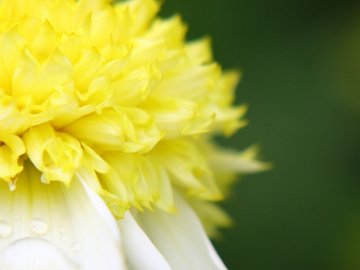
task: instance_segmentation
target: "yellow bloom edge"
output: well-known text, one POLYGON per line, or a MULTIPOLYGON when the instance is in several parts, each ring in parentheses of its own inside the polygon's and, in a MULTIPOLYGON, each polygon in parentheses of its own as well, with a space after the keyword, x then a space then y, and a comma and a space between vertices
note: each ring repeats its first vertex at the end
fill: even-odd
POLYGON ((257 161, 254 150, 238 154, 216 147, 211 139, 215 135, 230 135, 247 123, 242 118, 246 111, 246 106, 233 106, 234 92, 240 76, 236 71, 225 72, 213 61, 208 38, 190 42, 185 41, 186 27, 178 15, 165 20, 155 17, 161 5, 156 0, 136 0, 114 3, 102 0, 58 1, 30 0, 0 1, 0 72, 0 149, 0 177, 14 192, 24 170, 37 170, 41 182, 48 185, 55 181, 69 185, 74 178, 81 179, 103 198, 116 217, 121 218, 125 211, 134 207, 140 211, 156 207, 169 212, 176 211, 173 197, 174 189, 185 195, 208 226, 208 232, 215 235, 217 225, 227 225, 230 219, 211 202, 223 199, 236 173, 248 173, 266 169, 268 164, 257 161))

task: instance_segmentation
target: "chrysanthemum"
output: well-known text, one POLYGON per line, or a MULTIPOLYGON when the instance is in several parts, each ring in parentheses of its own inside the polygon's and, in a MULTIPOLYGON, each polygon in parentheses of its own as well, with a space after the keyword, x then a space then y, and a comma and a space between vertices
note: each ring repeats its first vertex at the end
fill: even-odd
POLYGON ((220 149, 212 141, 213 136, 219 134, 229 135, 244 125, 243 116, 245 107, 232 107, 234 89, 239 77, 236 72, 224 72, 212 60, 208 39, 186 43, 184 39, 186 28, 177 15, 167 20, 155 18, 160 4, 154 0, 132 0, 113 4, 105 0, 0 0, 0 270, 62 269, 106 270, 125 269, 149 270, 160 269, 225 269, 209 241, 203 228, 211 235, 217 234, 217 227, 229 223, 229 218, 213 202, 222 199, 235 173, 247 173, 263 169, 265 165, 255 160, 253 149, 238 154, 220 149))

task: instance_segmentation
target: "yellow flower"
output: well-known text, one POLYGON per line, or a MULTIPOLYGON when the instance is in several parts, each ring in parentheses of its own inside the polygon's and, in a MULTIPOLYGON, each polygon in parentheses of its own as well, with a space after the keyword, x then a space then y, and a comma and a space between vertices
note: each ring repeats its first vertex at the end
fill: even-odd
POLYGON ((243 106, 233 106, 234 91, 239 77, 237 72, 224 72, 212 59, 210 45, 207 39, 185 42, 186 28, 178 16, 163 20, 156 17, 160 4, 154 0, 131 0, 114 4, 104 0, 1 0, 0 5, 0 196, 0 266, 12 269, 225 269, 203 231, 203 225, 211 235, 216 235, 217 226, 228 224, 229 218, 213 202, 223 198, 236 173, 248 173, 264 169, 267 165, 255 160, 255 150, 237 154, 215 146, 211 138, 215 135, 230 135, 247 123, 241 119, 247 109, 243 106))

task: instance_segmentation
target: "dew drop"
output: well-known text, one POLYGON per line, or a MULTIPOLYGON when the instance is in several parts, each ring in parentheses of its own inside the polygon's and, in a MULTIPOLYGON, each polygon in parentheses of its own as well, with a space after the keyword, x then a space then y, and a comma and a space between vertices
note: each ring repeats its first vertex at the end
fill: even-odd
POLYGON ((48 224, 43 220, 39 218, 36 218, 31 221, 30 226, 32 232, 37 235, 43 235, 47 233, 48 231, 48 224))
POLYGON ((11 235, 12 231, 12 226, 6 221, 1 220, 0 223, 0 238, 5 238, 11 235))
POLYGON ((76 241, 72 243, 72 246, 71 246, 74 251, 77 252, 81 249, 81 243, 77 241, 76 241))
POLYGON ((9 186, 9 190, 12 192, 16 190, 16 184, 14 183, 9 183, 8 186, 9 186))
POLYGON ((60 240, 61 243, 65 244, 67 241, 68 240, 64 237, 61 237, 60 240))
POLYGON ((64 227, 65 226, 60 225, 58 228, 58 232, 61 234, 63 234, 65 230, 64 227))
POLYGON ((46 178, 44 174, 41 174, 40 179, 40 181, 44 184, 49 184, 49 182, 46 178))

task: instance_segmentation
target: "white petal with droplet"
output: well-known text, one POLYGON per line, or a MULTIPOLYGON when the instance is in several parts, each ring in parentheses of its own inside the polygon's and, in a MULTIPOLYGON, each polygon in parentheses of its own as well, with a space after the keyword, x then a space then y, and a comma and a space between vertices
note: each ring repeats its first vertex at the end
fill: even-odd
POLYGON ((40 175, 34 168, 28 168, 21 175, 17 189, 11 193, 5 183, 0 183, 0 234, 0 270, 48 270, 65 269, 97 270, 101 269, 114 270, 127 269, 124 262, 120 236, 115 220, 101 199, 97 195, 78 180, 74 179, 69 187, 59 183, 52 183, 48 185, 40 183, 40 175))
POLYGON ((3 270, 70 270, 81 270, 80 266, 77 264, 58 249, 51 243, 44 239, 38 238, 22 238, 12 243, 0 252, 0 269, 3 270))

